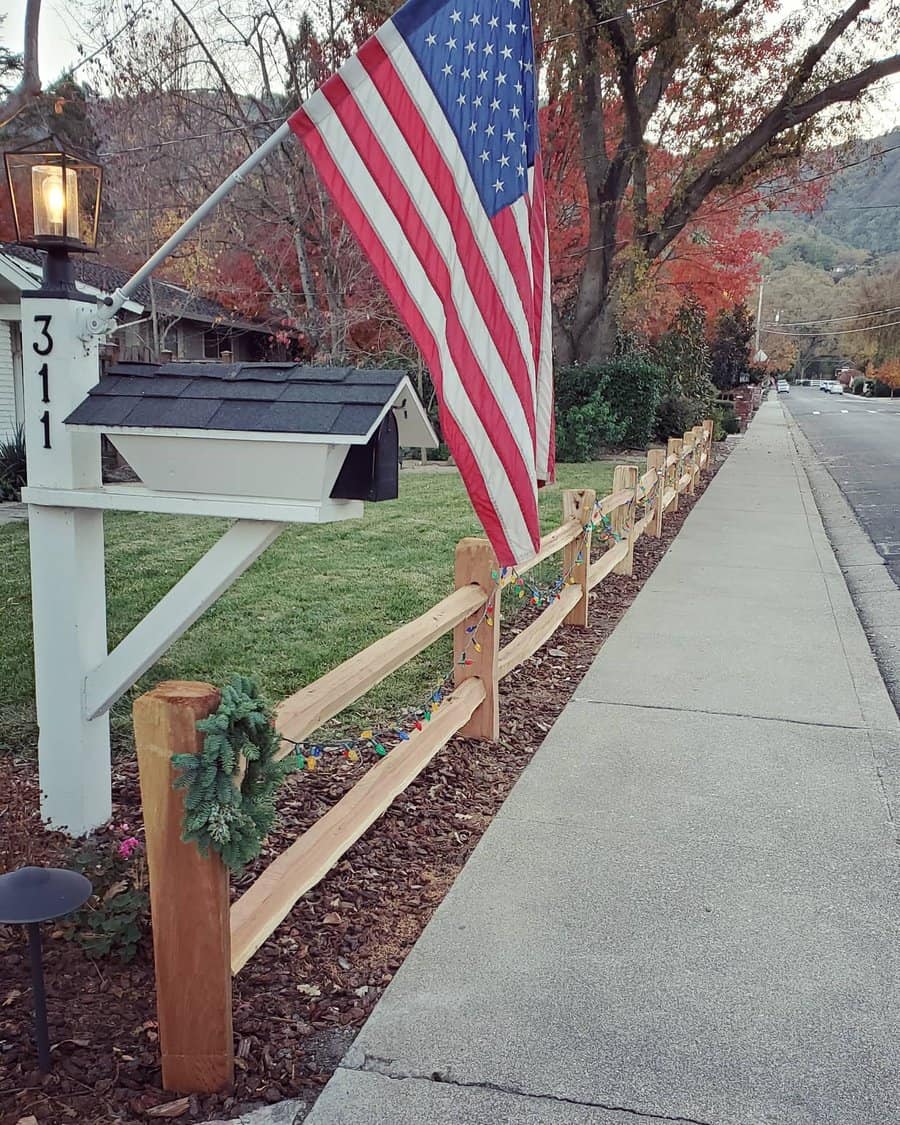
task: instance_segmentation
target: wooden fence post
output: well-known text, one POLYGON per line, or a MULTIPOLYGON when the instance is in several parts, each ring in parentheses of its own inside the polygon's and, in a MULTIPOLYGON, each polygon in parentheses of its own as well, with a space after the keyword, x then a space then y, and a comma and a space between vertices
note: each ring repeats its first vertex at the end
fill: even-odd
POLYGON ((182 1093, 213 1093, 232 1085, 234 1074, 229 884, 227 869, 215 853, 203 858, 195 844, 181 841, 184 793, 172 787, 174 772, 169 759, 175 753, 198 753, 204 740, 195 723, 213 712, 221 702, 218 690, 207 683, 165 682, 135 700, 133 713, 148 859, 163 1088, 182 1093))
POLYGON ((683 439, 680 438, 670 437, 667 444, 667 457, 676 454, 679 459, 671 469, 672 477, 672 486, 675 492, 675 496, 672 505, 672 510, 677 512, 679 505, 679 497, 678 484, 681 473, 681 461, 680 457, 683 443, 683 439))
POLYGON ((702 423, 702 427, 704 434, 704 447, 707 459, 706 464, 707 470, 710 468, 712 459, 712 451, 715 428, 715 424, 714 419, 705 419, 702 423))
POLYGON ((687 488, 688 495, 693 495, 695 491, 697 456, 697 448, 696 435, 693 429, 683 434, 683 448, 687 447, 688 451, 685 457, 685 469, 690 478, 687 488))
POLYGON ((633 465, 620 465, 615 467, 613 481, 613 492, 626 489, 632 490, 633 497, 631 503, 626 506, 618 508, 612 513, 612 529, 627 540, 627 554, 613 569, 613 573, 631 575, 633 571, 633 558, 635 537, 634 532, 636 519, 638 480, 638 468, 633 465))
POLYGON ((649 525, 651 532, 658 539, 662 534, 664 510, 663 502, 666 485, 665 463, 666 453, 660 449, 654 449, 647 452, 647 471, 654 470, 657 474, 657 482, 654 495, 655 499, 653 513, 653 519, 649 525))
POLYGON ((702 458, 705 447, 705 432, 702 425, 696 425, 693 431, 695 435, 695 481, 700 482, 702 474, 702 458))
POLYGON ((487 540, 476 538, 465 538, 457 544, 455 559, 455 585, 457 589, 472 584, 480 586, 486 596, 492 598, 492 612, 485 617, 485 611, 481 608, 454 627, 454 680, 457 685, 472 677, 479 677, 484 684, 485 698, 459 733, 464 736, 493 741, 499 739, 499 695, 498 660, 500 632, 500 590, 493 575, 499 572, 496 556, 487 540), (471 634, 466 630, 478 625, 485 618, 475 634, 471 634))
MULTIPOLYGON (((564 624, 585 628, 589 626, 589 610, 588 606, 590 558, 592 536, 589 530, 564 548, 563 563, 563 573, 568 574, 570 580, 581 587, 582 595, 581 600, 564 619, 564 624)), ((591 521, 596 500, 596 490, 587 489, 583 490, 564 490, 563 495, 563 512, 564 522, 577 517, 584 527, 591 521)))

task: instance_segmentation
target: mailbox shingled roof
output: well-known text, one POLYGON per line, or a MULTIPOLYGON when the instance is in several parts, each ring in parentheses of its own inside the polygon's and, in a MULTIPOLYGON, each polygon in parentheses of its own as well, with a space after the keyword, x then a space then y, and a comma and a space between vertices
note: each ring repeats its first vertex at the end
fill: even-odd
POLYGON ((395 393, 405 371, 366 370, 347 367, 319 367, 282 363, 243 363, 175 362, 165 364, 119 363, 112 365, 86 398, 67 419, 66 423, 107 427, 174 428, 182 429, 359 436, 367 434, 395 393))

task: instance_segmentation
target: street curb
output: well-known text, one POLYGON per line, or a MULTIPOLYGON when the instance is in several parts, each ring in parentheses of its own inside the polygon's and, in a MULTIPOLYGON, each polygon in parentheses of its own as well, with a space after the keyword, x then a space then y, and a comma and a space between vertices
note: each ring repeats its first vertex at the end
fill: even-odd
MULTIPOLYGON (((891 627, 900 625, 900 590, 834 479, 830 476, 791 413, 781 405, 809 489, 801 488, 808 519, 822 528, 831 548, 830 555, 840 572, 834 580, 826 579, 838 629, 868 733, 875 767, 896 839, 900 844, 900 723, 897 706, 900 699, 900 644, 891 641, 891 627)), ((893 627, 894 634, 900 634, 900 628, 893 627)))
MULTIPOLYGON (((793 416, 782 406, 783 411, 821 521, 839 567, 871 652, 880 671, 883 685, 890 699, 895 721, 900 705, 900 646, 891 635, 900 633, 900 589, 837 484, 824 466, 793 416)), ((874 726, 880 726, 877 713, 867 720, 874 726)))

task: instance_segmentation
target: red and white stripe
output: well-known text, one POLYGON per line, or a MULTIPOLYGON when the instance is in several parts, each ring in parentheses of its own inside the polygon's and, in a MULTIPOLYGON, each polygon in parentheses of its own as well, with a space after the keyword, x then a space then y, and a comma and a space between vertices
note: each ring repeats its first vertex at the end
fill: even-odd
POLYGON ((453 131, 419 66, 390 20, 290 120, 344 218, 357 237, 428 364, 438 393, 443 431, 476 511, 503 566, 530 560, 539 547, 536 481, 552 479, 552 381, 547 241, 542 178, 539 167, 530 177, 530 192, 490 219, 482 206, 453 131))

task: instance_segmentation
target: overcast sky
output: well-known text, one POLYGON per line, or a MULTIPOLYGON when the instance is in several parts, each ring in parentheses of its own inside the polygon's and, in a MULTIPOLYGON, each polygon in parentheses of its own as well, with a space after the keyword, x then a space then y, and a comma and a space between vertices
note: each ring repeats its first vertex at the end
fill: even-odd
MULTIPOLYGON (((65 4, 52 0, 48 3, 44 0, 40 23, 40 61, 41 75, 45 82, 50 82, 77 59, 77 51, 60 14, 65 12, 65 4)), ((8 48, 20 54, 23 48, 25 0, 0 0, 0 15, 5 16, 0 33, 0 38, 8 48)))
MULTIPOLYGON (((40 25, 40 61, 41 75, 45 85, 51 82, 68 66, 72 65, 79 57, 73 35, 78 32, 67 11, 66 0, 44 0, 40 25)), ((862 130, 863 135, 873 136, 885 133, 900 126, 900 76, 894 76, 885 83, 879 98, 879 108, 871 113, 862 130)), ((21 52, 23 43, 24 0, 0 0, 0 14, 5 16, 0 32, 0 38, 12 51, 21 52)), ((785 8, 794 7, 803 0, 786 0, 785 8)))

